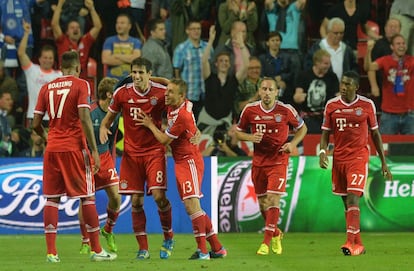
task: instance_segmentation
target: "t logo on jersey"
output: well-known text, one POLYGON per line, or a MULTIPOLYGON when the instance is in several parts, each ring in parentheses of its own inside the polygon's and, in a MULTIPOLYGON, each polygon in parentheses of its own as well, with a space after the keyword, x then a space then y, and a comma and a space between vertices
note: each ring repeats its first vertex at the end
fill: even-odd
POLYGON ((130 107, 130 115, 132 119, 132 120, 136 121, 138 120, 138 116, 141 111, 141 108, 135 107, 130 107))
POLYGON ((265 133, 266 131, 266 124, 256 124, 256 131, 260 133, 265 133))
POLYGON ((339 131, 344 131, 344 127, 346 127, 346 118, 337 118, 336 120, 336 124, 338 128, 339 126, 339 131))

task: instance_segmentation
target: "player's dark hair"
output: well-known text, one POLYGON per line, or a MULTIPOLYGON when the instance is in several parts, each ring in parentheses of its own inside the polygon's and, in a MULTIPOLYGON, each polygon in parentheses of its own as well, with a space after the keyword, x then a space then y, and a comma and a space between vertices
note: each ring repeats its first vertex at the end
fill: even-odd
POLYGON ((79 55, 77 51, 68 51, 64 53, 63 52, 61 59, 61 69, 70 69, 78 65, 80 65, 79 55))
POLYGON ((143 57, 137 57, 139 58, 135 58, 131 63, 131 71, 133 66, 143 67, 143 66, 145 67, 147 72, 151 71, 152 69, 152 62, 147 59, 143 57))
POLYGON ((187 84, 184 80, 176 78, 174 78, 170 80, 170 83, 178 86, 179 89, 179 93, 184 95, 185 97, 187 90, 187 84))
POLYGON ((357 86, 359 86, 360 78, 359 74, 357 72, 353 71, 347 71, 343 73, 343 77, 347 77, 353 79, 353 80, 357 86))

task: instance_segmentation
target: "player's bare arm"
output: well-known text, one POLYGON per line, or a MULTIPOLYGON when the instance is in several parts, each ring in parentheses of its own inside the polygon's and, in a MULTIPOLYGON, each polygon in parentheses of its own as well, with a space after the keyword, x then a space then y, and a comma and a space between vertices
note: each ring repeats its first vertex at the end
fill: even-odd
POLYGON ((114 120, 115 120, 116 114, 112 113, 113 112, 108 111, 106 115, 102 121, 100 127, 99 138, 102 145, 108 141, 108 135, 112 135, 112 132, 110 131, 110 127, 114 120))
POLYGON ((141 125, 146 127, 151 130, 157 140, 164 145, 169 145, 172 141, 173 139, 169 137, 164 133, 157 128, 153 122, 151 117, 149 116, 144 112, 140 112, 137 122, 138 122, 138 125, 141 125))
POLYGON ((289 142, 288 142, 283 145, 282 146, 279 151, 281 152, 292 153, 293 151, 299 143, 300 142, 302 141, 305 136, 307 132, 307 128, 306 124, 303 124, 296 132, 293 139, 289 142))
POLYGON ((381 135, 379 131, 379 129, 376 129, 371 131, 371 137, 374 144, 377 152, 381 160, 382 166, 382 173, 384 177, 388 180, 393 180, 392 174, 387 165, 383 148, 383 145, 381 135))
POLYGON ((320 144, 319 160, 319 164, 321 168, 326 169, 328 168, 329 162, 326 151, 329 141, 329 131, 323 130, 322 131, 322 132, 320 144))
POLYGON ((254 143, 260 143, 262 139, 264 134, 262 133, 257 132, 253 134, 247 133, 240 131, 236 131, 236 136, 239 140, 244 141, 250 141, 254 143))
POLYGON ((94 133, 93 129, 92 122, 90 115, 90 111, 89 108, 80 107, 78 110, 79 116, 84 134, 85 134, 94 162, 93 167, 94 174, 95 174, 99 171, 100 165, 100 160, 94 133))

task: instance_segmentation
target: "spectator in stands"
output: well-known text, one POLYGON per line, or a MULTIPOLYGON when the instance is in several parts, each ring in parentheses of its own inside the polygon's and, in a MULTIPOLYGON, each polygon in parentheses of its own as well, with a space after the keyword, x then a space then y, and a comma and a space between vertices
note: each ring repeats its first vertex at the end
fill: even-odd
POLYGON ((326 37, 322 39, 315 42, 309 50, 306 56, 304 68, 307 70, 311 69, 313 65, 313 53, 320 49, 325 49, 330 53, 331 57, 331 67, 333 71, 336 75, 339 82, 344 72, 352 70, 358 72, 358 66, 355 55, 352 48, 348 45, 342 41, 345 29, 344 21, 341 18, 335 17, 328 22, 327 29, 328 32, 326 37))
MULTIPOLYGON (((400 33, 401 25, 400 20, 393 18, 387 19, 384 29, 385 36, 380 39, 376 41, 374 46, 371 52, 371 60, 374 61, 380 57, 392 54, 391 45, 391 40, 394 35, 400 33)), ((375 72, 376 80, 378 88, 371 88, 371 94, 374 99, 378 97, 380 105, 382 97, 380 92, 382 88, 382 72, 383 71, 379 70, 375 72)), ((368 72, 369 67, 365 57, 364 60, 364 70, 368 72)), ((372 73, 371 71, 371 76, 373 76, 372 73)))
POLYGON ((240 142, 236 136, 235 133, 237 125, 233 123, 228 130, 220 128, 216 129, 213 136, 213 141, 203 152, 203 156, 221 156, 230 157, 245 156, 249 155, 240 147, 240 142))
POLYGON ((164 21, 161 19, 153 19, 148 22, 147 27, 150 34, 149 39, 145 42, 142 48, 142 56, 148 59, 151 59, 152 65, 152 76, 164 77, 170 79, 173 77, 173 71, 171 59, 170 55, 166 47, 166 30, 164 21))
POLYGON ((11 111, 13 107, 13 102, 12 93, 7 90, 2 90, 0 93, 0 157, 8 157, 12 155, 13 150, 11 138, 11 133, 12 129, 7 116, 11 111))
POLYGON ((217 127, 221 126, 230 127, 233 120, 233 106, 238 85, 243 81, 246 76, 248 57, 248 51, 244 43, 242 33, 239 33, 237 40, 238 44, 244 49, 241 50, 242 58, 242 65, 235 75, 229 73, 230 65, 230 55, 226 52, 222 52, 215 57, 215 64, 217 72, 211 72, 211 69, 209 61, 210 53, 216 35, 215 26, 211 26, 209 33, 209 41, 202 58, 203 68, 203 77, 205 81, 205 85, 206 91, 204 105, 199 115, 197 125, 200 131, 204 134, 208 134, 213 135, 217 127))
POLYGON ((261 16, 261 29, 265 35, 270 32, 277 31, 281 34, 283 41, 280 48, 291 57, 291 61, 292 71, 294 72, 293 79, 295 79, 298 72, 302 70, 302 54, 301 49, 306 41, 304 30, 303 22, 301 18, 301 15, 306 5, 306 0, 298 0, 294 1, 286 0, 264 0, 265 7, 261 16))
POLYGON ((362 30, 370 37, 373 39, 381 38, 368 26, 367 21, 370 15, 369 11, 362 8, 360 3, 357 3, 357 0, 344 0, 337 3, 330 8, 327 13, 320 27, 320 34, 322 38, 326 38, 329 31, 329 29, 327 28, 329 20, 336 17, 341 18, 344 22, 346 26, 343 36, 343 41, 347 44, 356 52, 358 39, 357 33, 357 29, 358 25, 362 25, 362 30))
POLYGON ((331 58, 330 53, 323 49, 320 49, 313 54, 313 65, 311 69, 302 72, 298 78, 295 91, 293 98, 294 104, 296 104, 297 108, 305 122, 308 129, 308 134, 320 134, 323 117, 323 112, 327 101, 335 96, 339 91, 339 82, 336 76, 330 68, 331 66, 331 58))
POLYGON ((164 20, 165 20, 168 18, 170 5, 171 0, 151 0, 151 18, 156 19, 154 18, 158 18, 164 20))
POLYGON ((143 37, 144 37, 143 32, 144 34, 144 30, 146 19, 147 19, 145 7, 146 3, 146 0, 135 0, 131 1, 127 0, 118 0, 117 4, 121 11, 126 13, 129 14, 132 21, 133 28, 135 28, 137 23, 139 29, 138 34, 142 41, 141 35, 143 37))
MULTIPOLYGON (((68 26, 71 21, 76 21, 79 25, 80 31, 83 33, 85 30, 86 22, 86 18, 90 12, 89 9, 85 3, 85 0, 63 0, 63 5, 61 8, 61 15, 57 18, 61 21, 59 23, 64 26, 68 26)), ((51 9, 55 12, 58 5, 61 0, 51 0, 51 9)))
POLYGON ((44 139, 40 136, 33 130, 30 133, 29 147, 18 153, 17 156, 22 157, 43 157, 46 145, 44 139))
POLYGON ((382 87, 382 93, 383 97, 381 105, 382 113, 380 119, 380 130, 381 134, 414 134, 414 57, 406 54, 407 48, 404 37, 400 34, 395 34, 391 41, 392 54, 381 57, 372 62, 371 57, 371 53, 374 43, 371 41, 368 42, 366 58, 369 70, 368 74, 373 94, 379 92, 374 71, 379 70, 383 70, 382 87))
MULTIPOLYGON (((27 22, 23 22, 23 27, 25 31, 18 49, 18 56, 27 81, 28 90, 28 106, 25 125, 28 129, 30 127, 34 116, 34 110, 41 87, 45 84, 55 79, 61 75, 61 72, 53 69, 55 61, 55 51, 53 47, 49 45, 44 45, 40 50, 39 64, 33 64, 26 52, 26 48, 29 36, 31 32, 31 25, 27 22)), ((45 121, 49 120, 47 114, 44 119, 45 121)))
POLYGON ((400 0, 394 0, 391 7, 390 14, 390 18, 398 19, 401 23, 401 33, 404 37, 407 42, 407 53, 410 55, 414 55, 414 1, 400 0))
POLYGON ((130 17, 126 14, 119 14, 116 21, 116 29, 117 35, 107 37, 104 43, 102 53, 102 64, 107 65, 107 71, 105 76, 116 78, 120 80, 129 75, 130 71, 130 63, 135 59, 141 56, 141 50, 142 44, 140 40, 129 35, 132 25, 130 17))
POLYGON ((254 1, 248 0, 227 0, 223 3, 221 3, 218 9, 218 22, 220 26, 221 30, 220 36, 218 41, 218 45, 223 45, 229 39, 233 24, 236 21, 241 21, 245 23, 247 28, 247 36, 246 40, 250 45, 255 45, 254 32, 256 31, 258 24, 258 17, 256 5, 254 1))
MULTIPOLYGON (((174 51, 173 58, 174 77, 183 79, 186 82, 188 87, 186 96, 193 104, 193 112, 196 119, 197 120, 202 107, 205 94, 205 88, 202 70, 202 56, 207 46, 207 42, 201 40, 201 23, 198 21, 190 21, 186 27, 187 40, 179 44, 174 51)), ((208 53, 212 54, 212 50, 208 53)))
MULTIPOLYGON (((172 37, 172 50, 175 51, 176 47, 187 39, 187 28, 188 23, 192 21, 196 21, 200 22, 205 18, 202 18, 203 12, 205 8, 208 8, 209 4, 209 0, 171 0, 170 7, 170 14, 172 29, 171 27, 172 37)), ((200 36, 201 34, 201 26, 200 28, 200 36)))
POLYGON ((23 98, 24 92, 20 93, 18 87, 16 80, 12 77, 8 75, 4 66, 4 61, 0 59, 0 92, 4 90, 8 90, 12 95, 12 96, 14 103, 14 107, 12 111, 8 116, 9 120, 13 127, 17 124, 22 124, 22 120, 17 116, 23 113, 23 104, 24 96, 23 98), (20 101, 20 103, 19 103, 15 101, 20 101))
POLYGON ((294 73, 291 67, 292 63, 290 58, 288 54, 280 51, 280 46, 283 40, 283 39, 280 33, 276 31, 268 32, 266 39, 266 43, 267 51, 259 56, 262 66, 261 76, 274 78, 276 82, 279 89, 279 99, 285 103, 291 103, 292 95, 293 79, 294 73))
MULTIPOLYGON (((246 48, 249 55, 255 55, 255 47, 251 44, 248 43, 247 38, 247 28, 245 22, 240 21, 233 22, 230 34, 230 38, 223 44, 218 46, 215 50, 215 55, 213 59, 216 59, 217 55, 223 53, 221 52, 226 52, 230 54, 230 68, 229 73, 233 74, 237 73, 243 63, 242 62, 242 50, 246 48), (243 43, 238 40, 241 34, 243 43)), ((214 72, 216 67, 212 67, 214 72)))
POLYGON ((251 56, 247 67, 247 75, 245 79, 240 83, 237 89, 236 96, 234 102, 234 106, 237 119, 241 112, 247 103, 253 102, 259 100, 260 98, 258 94, 258 90, 262 81, 261 74, 262 67, 260 61, 257 57, 251 56))
POLYGON ((102 24, 99 16, 95 9, 93 0, 85 0, 85 5, 89 11, 92 21, 92 28, 84 36, 83 34, 81 25, 77 19, 72 19, 67 22, 66 27, 66 31, 64 34, 60 25, 59 20, 62 16, 63 8, 67 0, 58 0, 58 2, 52 18, 51 25, 57 48, 59 59, 66 51, 75 50, 79 52, 81 67, 80 77, 87 80, 87 68, 90 50, 93 44, 97 38, 102 27, 102 24))
POLYGON ((12 148, 12 154, 11 156, 15 157, 19 157, 23 156, 24 151, 25 151, 30 148, 31 148, 30 143, 30 130, 23 127, 14 127, 12 130, 11 134, 12 148))

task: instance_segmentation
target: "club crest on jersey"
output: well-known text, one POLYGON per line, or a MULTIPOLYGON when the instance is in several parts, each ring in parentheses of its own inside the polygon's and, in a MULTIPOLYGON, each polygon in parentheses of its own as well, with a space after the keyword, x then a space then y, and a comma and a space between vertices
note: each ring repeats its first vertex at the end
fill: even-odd
POLYGON ((128 181, 124 179, 122 180, 120 180, 119 185, 121 189, 127 189, 128 187, 128 181))
POLYGON ((282 120, 282 115, 278 114, 274 115, 274 118, 276 122, 281 122, 282 120))
POLYGON ((150 98, 150 101, 151 105, 155 106, 158 102, 158 98, 154 96, 150 98))
POLYGON ((355 112, 357 116, 361 116, 362 114, 362 108, 357 108, 356 107, 355 112))

